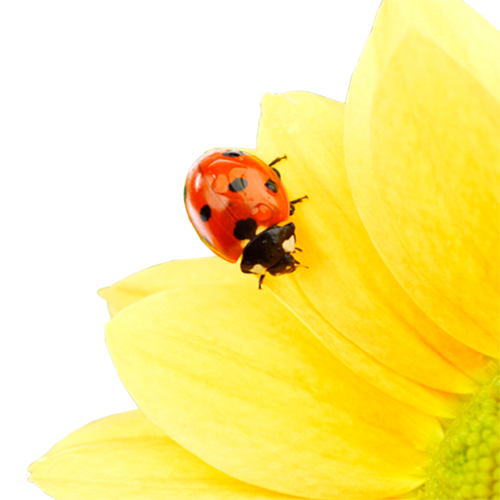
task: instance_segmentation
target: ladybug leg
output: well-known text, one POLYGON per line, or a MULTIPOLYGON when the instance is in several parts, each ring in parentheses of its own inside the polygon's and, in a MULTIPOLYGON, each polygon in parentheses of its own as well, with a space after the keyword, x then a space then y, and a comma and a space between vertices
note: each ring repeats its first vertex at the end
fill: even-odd
POLYGON ((309 199, 307 195, 303 196, 303 197, 290 201, 290 216, 294 214, 295 210, 294 204, 298 203, 305 199, 309 199))
POLYGON ((281 157, 279 157, 275 159, 270 163, 269 162, 269 167, 271 167, 280 161, 284 159, 287 159, 287 156, 285 155, 281 157))
POLYGON ((300 202, 305 199, 308 199, 308 196, 306 195, 300 198, 293 200, 290 202, 292 205, 300 202))
POLYGON ((265 277, 265 275, 261 275, 259 278, 258 285, 258 289, 261 290, 262 288, 262 284, 265 277))
POLYGON ((287 158, 287 157, 285 154, 284 156, 274 159, 269 165, 279 178, 281 179, 281 177, 280 173, 277 169, 272 167, 274 165, 280 161, 287 158))

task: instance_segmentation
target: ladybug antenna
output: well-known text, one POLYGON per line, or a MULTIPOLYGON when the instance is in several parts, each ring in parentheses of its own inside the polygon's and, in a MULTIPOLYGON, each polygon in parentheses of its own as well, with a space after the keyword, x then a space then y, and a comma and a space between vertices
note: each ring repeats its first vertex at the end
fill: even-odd
POLYGON ((303 264, 302 264, 293 257, 292 256, 295 265, 294 266, 294 270, 299 267, 303 267, 304 268, 309 269, 309 267, 303 264))

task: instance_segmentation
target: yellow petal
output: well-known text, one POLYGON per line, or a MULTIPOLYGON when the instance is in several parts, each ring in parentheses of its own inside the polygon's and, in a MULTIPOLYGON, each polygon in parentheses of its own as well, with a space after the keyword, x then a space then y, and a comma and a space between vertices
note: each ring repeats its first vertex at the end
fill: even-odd
POLYGON ((426 404, 425 411, 444 411, 436 406, 438 395, 430 392, 418 403, 422 392, 411 380, 442 391, 467 392, 475 391, 475 385, 464 373, 474 378, 486 364, 486 359, 448 335, 427 317, 406 293, 388 269, 374 247, 355 209, 343 164, 343 104, 304 92, 264 97, 257 149, 259 156, 267 160, 286 153, 288 158, 280 168, 284 182, 292 198, 307 194, 310 198, 297 206, 293 219, 297 227, 297 245, 305 251, 297 257, 310 269, 300 269, 293 275, 268 280, 267 284, 332 350, 346 364, 392 396, 413 405, 426 404))
POLYGON ((107 343, 119 375, 132 396, 149 418, 177 442, 209 464, 241 480, 280 492, 317 498, 344 497, 380 498, 405 492, 420 484, 427 455, 441 439, 441 430, 436 420, 390 398, 361 379, 333 357, 327 349, 268 292, 239 286, 200 286, 175 289, 155 294, 128 307, 107 324, 107 343))
MULTIPOLYGON (((500 56, 500 35, 497 29, 461 0, 384 0, 379 10, 373 28, 354 73, 350 84, 349 93, 358 92, 361 85, 365 90, 364 102, 371 102, 374 87, 380 72, 397 44, 409 29, 415 29, 434 40, 454 57, 480 81, 498 101, 500 96, 500 67, 498 63, 500 56)), ((369 124, 370 109, 358 110, 356 115, 359 121, 364 116, 368 128, 369 124)), ((360 95, 355 99, 363 99, 360 95)))
POLYGON ((456 417, 462 406, 460 399, 449 393, 431 389, 400 375, 381 363, 343 336, 313 307, 305 295, 296 293, 300 286, 294 278, 280 284, 279 293, 286 297, 286 306, 327 346, 335 357, 340 360, 355 373, 374 386, 398 401, 402 402, 431 415, 446 418, 452 418, 456 417))
POLYGON ((146 418, 140 409, 111 416, 94 422, 74 432, 55 445, 46 455, 30 466, 30 480, 54 498, 68 500, 78 499, 93 500, 178 500, 187 499, 194 500, 287 499, 292 497, 262 489, 239 481, 209 466, 174 442, 146 418))
POLYGON ((500 154, 498 138, 500 134, 498 103, 467 71, 429 39, 413 30, 401 41, 382 74, 374 98, 372 121, 372 168, 381 203, 380 210, 386 212, 385 238, 397 243, 383 246, 384 258, 398 279, 430 317, 458 339, 481 352, 498 358, 499 292, 499 226, 498 207, 500 154))
MULTIPOLYGON (((378 83, 382 69, 408 27, 413 26, 436 41, 447 51, 455 57, 461 66, 469 70, 498 99, 500 95, 500 65, 490 62, 500 60, 500 32, 495 26, 461 0, 384 0, 377 14, 372 32, 366 42, 351 79, 346 104, 345 149, 346 169, 356 207, 375 247, 398 280, 434 321, 446 331, 472 348, 491 356, 500 357, 500 344, 498 335, 490 330, 487 334, 482 325, 461 322, 465 314, 455 309, 451 312, 448 307, 441 309, 440 304, 435 302, 436 294, 432 292, 429 298, 422 297, 422 290, 416 292, 413 278, 405 279, 404 265, 413 276, 416 271, 415 265, 406 252, 394 229, 391 219, 385 208, 372 162, 372 142, 370 126, 375 87, 378 83)), ((414 71, 413 80, 420 86, 423 75, 414 71)), ((424 99, 428 97, 418 88, 414 92, 424 99)))
POLYGON ((173 261, 148 268, 119 281, 108 287, 99 290, 99 295, 107 301, 111 317, 115 316, 119 311, 133 303, 147 296, 157 292, 173 288, 190 286, 200 284, 236 284, 253 287, 257 286, 255 277, 242 274, 238 265, 228 263, 219 258, 210 258, 192 259, 173 261))

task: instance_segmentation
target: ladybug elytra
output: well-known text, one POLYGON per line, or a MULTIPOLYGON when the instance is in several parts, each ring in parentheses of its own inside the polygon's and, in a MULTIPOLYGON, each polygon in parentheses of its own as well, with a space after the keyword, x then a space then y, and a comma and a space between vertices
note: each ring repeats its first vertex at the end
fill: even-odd
POLYGON ((294 211, 293 205, 307 196, 290 202, 278 171, 271 166, 287 157, 278 158, 268 165, 254 155, 237 150, 225 149, 216 149, 203 154, 193 165, 188 173, 185 188, 185 204, 189 218, 201 239, 215 254, 228 261, 234 263, 241 259, 240 265, 242 272, 260 275, 259 289, 266 273, 276 276, 293 272, 300 264, 291 254, 298 250, 295 246, 295 226, 292 222, 282 226, 277 225, 286 221, 294 211))

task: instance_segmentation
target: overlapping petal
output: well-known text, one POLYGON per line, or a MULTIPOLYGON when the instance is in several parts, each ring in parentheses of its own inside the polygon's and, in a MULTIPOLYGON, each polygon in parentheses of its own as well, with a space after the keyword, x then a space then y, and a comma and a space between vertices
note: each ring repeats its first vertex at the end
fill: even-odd
POLYGON ((161 292, 150 296, 124 309, 107 325, 107 343, 120 376, 130 393, 148 417, 177 442, 211 465, 234 477, 253 484, 285 493, 318 498, 327 498, 337 495, 354 498, 381 498, 408 491, 422 482, 426 457, 441 438, 441 430, 436 420, 389 397, 364 381, 336 359, 293 315, 267 292, 240 286, 220 286, 198 286, 161 292))
POLYGON ((474 348, 498 358, 499 293, 498 242, 499 224, 499 104, 473 76, 427 37, 413 30, 400 43, 385 67, 375 93, 372 116, 372 168, 380 197, 398 243, 390 257, 391 267, 404 285, 424 308, 428 303, 436 304, 430 314, 452 330, 456 337, 474 348), (405 253, 403 258, 397 254, 402 247, 405 253))
POLYGON ((385 390, 411 404, 415 397, 413 388, 401 377, 441 391, 471 392, 476 386, 471 379, 478 377, 487 359, 448 335, 426 316, 401 287, 378 254, 363 226, 353 202, 343 163, 343 105, 308 93, 291 93, 278 96, 265 96, 259 130, 257 154, 267 159, 286 152, 288 159, 281 169, 284 181, 293 198, 307 193, 310 199, 297 207, 294 217, 297 227, 298 244, 305 252, 299 257, 310 269, 297 271, 293 277, 269 280, 268 286, 321 337, 344 362, 385 390), (352 343, 364 352, 354 358, 352 343))
POLYGON ((136 410, 111 416, 94 422, 74 432, 55 445, 46 455, 30 466, 30 481, 34 482, 50 495, 57 499, 72 500, 238 500, 291 499, 292 497, 263 489, 241 482, 209 466, 181 447, 147 419, 140 410, 136 410))
MULTIPOLYGON (((308 301, 302 296, 288 306, 331 350, 341 360, 354 371, 395 398, 429 414, 444 417, 454 417, 460 405, 453 396, 447 393, 426 388, 397 374, 380 363, 342 335, 332 335, 332 326, 324 321, 320 315, 315 314, 308 301)), ((169 262, 143 270, 99 291, 100 295, 106 299, 112 317, 126 306, 160 291, 203 284, 231 284, 248 286, 255 290, 256 282, 253 277, 243 275, 237 266, 230 264, 218 258, 206 258, 169 262)), ((286 294, 291 297, 291 293, 286 294)))
POLYGON ((407 292, 430 318, 446 332, 473 348, 498 358, 498 151, 499 35, 495 29, 461 1, 444 2, 384 2, 352 79, 347 102, 345 151, 347 171, 356 207, 375 246, 387 265, 407 292), (399 59, 389 60, 397 44, 410 28, 416 28, 436 43, 432 47, 426 44, 401 57, 403 46, 399 49, 399 59), (411 129, 399 135, 395 127, 406 127, 412 122, 411 129))
POLYGON ((125 278, 109 286, 99 290, 99 295, 107 301, 111 317, 115 316, 118 312, 131 304, 145 297, 155 293, 173 288, 189 287, 194 285, 211 284, 218 285, 233 284, 255 288, 255 281, 252 276, 242 274, 238 266, 229 263, 217 257, 190 259, 173 261, 150 267, 125 278))

